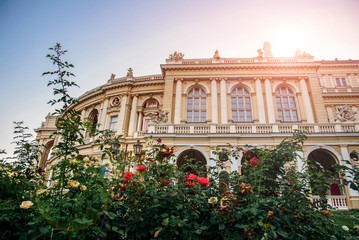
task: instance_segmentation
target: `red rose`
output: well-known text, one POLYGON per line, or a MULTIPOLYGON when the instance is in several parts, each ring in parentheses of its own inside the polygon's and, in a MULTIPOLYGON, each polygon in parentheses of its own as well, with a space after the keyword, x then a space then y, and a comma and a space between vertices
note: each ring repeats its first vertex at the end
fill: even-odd
POLYGON ((196 179, 198 177, 194 174, 189 174, 186 179, 192 181, 196 179))
POLYGON ((195 186, 195 184, 196 183, 192 182, 190 184, 191 187, 195 186))
POLYGON ((249 155, 249 151, 245 151, 244 150, 243 155, 249 155))
POLYGON ((231 192, 229 191, 224 192, 227 194, 228 194, 231 192))
MULTIPOLYGON (((209 184, 209 180, 207 178, 203 177, 199 177, 197 180, 197 183, 203 186, 208 186, 209 184)), ((229 194, 229 191, 228 192, 229 194)))
POLYGON ((171 156, 172 152, 170 151, 163 151, 163 152, 167 158, 168 157, 171 156))
POLYGON ((126 189, 126 185, 124 183, 120 183, 119 186, 121 191, 125 191, 126 189))
POLYGON ((157 142, 161 143, 163 141, 161 140, 163 139, 159 138, 158 137, 157 142))
POLYGON ((145 166, 141 164, 142 165, 138 165, 137 168, 138 171, 143 171, 147 168, 145 166))
POLYGON ((191 184, 188 182, 186 182, 185 185, 188 186, 191 184))
POLYGON ((259 164, 259 159, 255 157, 254 157, 250 159, 250 162, 253 167, 256 166, 260 165, 259 164))
POLYGON ((126 172, 124 175, 124 179, 127 181, 131 180, 133 176, 132 172, 126 172))

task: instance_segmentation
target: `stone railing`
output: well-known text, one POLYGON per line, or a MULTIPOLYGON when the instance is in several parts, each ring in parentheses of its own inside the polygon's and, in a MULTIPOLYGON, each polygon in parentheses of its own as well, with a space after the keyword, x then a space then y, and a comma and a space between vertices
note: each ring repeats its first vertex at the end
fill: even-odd
POLYGON ((325 94, 334 94, 351 93, 358 94, 359 92, 359 87, 353 87, 337 88, 328 88, 322 87, 322 92, 325 94))
MULTIPOLYGON (((344 195, 328 195, 326 196, 327 202, 328 204, 333 207, 338 209, 339 210, 347 210, 348 208, 347 202, 346 200, 346 196, 344 195)), ((315 202, 320 200, 320 197, 318 196, 311 196, 311 199, 315 202)))
MULTIPOLYGON (((176 124, 150 125, 147 133, 162 134, 233 134, 255 134, 257 133, 261 134, 284 133, 292 133, 296 129, 313 133, 327 134, 336 133, 359 133, 359 123, 341 123, 311 124, 293 124, 289 123, 275 124, 228 124, 224 125, 198 124, 193 124, 190 123, 186 124, 176 124)), ((141 136, 146 133, 140 132, 141 136)))

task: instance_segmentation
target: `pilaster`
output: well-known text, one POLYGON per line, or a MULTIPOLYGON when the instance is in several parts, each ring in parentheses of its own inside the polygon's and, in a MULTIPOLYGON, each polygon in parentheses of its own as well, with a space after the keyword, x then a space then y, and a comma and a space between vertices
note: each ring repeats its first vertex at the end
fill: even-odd
POLYGON ((218 78, 211 78, 211 94, 212 112, 212 123, 214 124, 218 124, 218 97, 217 86, 217 82, 218 78))
POLYGON ((308 89, 306 83, 306 81, 304 77, 299 77, 300 84, 302 97, 303 99, 303 103, 307 121, 309 123, 314 123, 314 120, 312 108, 309 96, 308 89))
POLYGON ((254 78, 255 80, 256 94, 258 114, 259 123, 261 123, 261 124, 266 122, 265 119, 265 110, 264 106, 263 93, 261 83, 261 79, 260 77, 256 77, 254 78))
POLYGON ((220 78, 220 89, 221 107, 221 123, 226 124, 228 123, 228 119, 227 102, 226 86, 226 82, 227 78, 220 78))

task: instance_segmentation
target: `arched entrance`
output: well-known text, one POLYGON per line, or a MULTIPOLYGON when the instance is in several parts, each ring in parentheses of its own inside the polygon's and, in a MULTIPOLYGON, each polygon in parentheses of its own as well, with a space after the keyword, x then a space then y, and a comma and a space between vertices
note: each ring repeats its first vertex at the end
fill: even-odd
MULTIPOLYGON (((333 169, 333 165, 337 163, 337 159, 336 158, 330 151, 323 149, 317 149, 313 151, 308 155, 308 159, 316 163, 319 163, 323 168, 325 170, 334 174, 335 174, 335 170, 333 169)), ((326 194, 331 195, 343 195, 343 190, 338 186, 339 180, 339 176, 337 176, 337 180, 336 181, 331 183, 330 186, 330 191, 326 194)))
MULTIPOLYGON (((207 162, 204 156, 200 151, 193 149, 189 149, 184 151, 178 156, 177 161, 177 165, 179 169, 185 165, 188 165, 191 161, 191 164, 197 165, 200 171, 206 172, 206 168, 207 162)), ((190 166, 185 166, 184 171, 187 172, 191 172, 196 173, 195 169, 194 169, 190 166)))
POLYGON ((38 167, 42 170, 44 170, 46 166, 46 163, 49 158, 51 158, 51 153, 54 143, 54 141, 50 141, 45 144, 43 154, 42 152, 41 160, 38 167))

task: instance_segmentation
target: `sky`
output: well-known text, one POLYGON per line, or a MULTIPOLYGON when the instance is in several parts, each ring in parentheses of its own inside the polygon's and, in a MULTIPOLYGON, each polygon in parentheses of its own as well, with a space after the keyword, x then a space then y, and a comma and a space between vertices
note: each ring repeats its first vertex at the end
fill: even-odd
POLYGON ((39 127, 47 114, 55 109, 46 103, 52 98, 52 89, 47 87, 48 77, 41 77, 42 73, 54 69, 50 61, 45 56, 49 53, 48 48, 53 47, 58 41, 68 52, 64 59, 75 65, 73 71, 76 76, 75 80, 80 87, 69 92, 76 98, 89 90, 106 83, 112 72, 118 77, 125 76, 129 67, 133 68, 134 76, 161 74, 160 67, 171 52, 178 51, 185 54, 184 58, 211 58, 217 48, 221 57, 255 57, 265 41, 271 42, 273 57, 292 57, 297 48, 313 55, 316 60, 332 60, 336 58, 340 60, 354 59, 359 60, 359 0, 185 0, 177 1, 141 0, 102 0, 63 0, 59 1, 49 0, 0 0, 0 149, 5 149, 9 157, 13 151, 13 121, 24 121, 24 125, 29 127, 31 133, 35 136, 34 129, 39 127))

